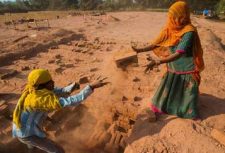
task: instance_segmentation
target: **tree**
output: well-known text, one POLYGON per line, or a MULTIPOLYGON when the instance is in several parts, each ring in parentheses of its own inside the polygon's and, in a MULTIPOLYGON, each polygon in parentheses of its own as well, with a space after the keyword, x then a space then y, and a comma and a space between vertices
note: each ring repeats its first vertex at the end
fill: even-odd
POLYGON ((133 5, 133 0, 120 0, 119 3, 120 7, 125 8, 129 7, 133 5))
POLYGON ((225 14, 225 0, 220 0, 216 6, 216 9, 217 13, 221 13, 225 14))
POLYGON ((101 1, 103 0, 80 0, 79 5, 80 8, 84 10, 91 10, 95 9, 104 2, 101 1))
POLYGON ((29 2, 31 6, 32 9, 39 10, 44 10, 50 7, 49 6, 50 1, 48 0, 29 0, 29 2))
POLYGON ((66 7, 73 8, 77 8, 78 6, 78 2, 79 4, 78 0, 65 0, 64 3, 65 8, 66 7))

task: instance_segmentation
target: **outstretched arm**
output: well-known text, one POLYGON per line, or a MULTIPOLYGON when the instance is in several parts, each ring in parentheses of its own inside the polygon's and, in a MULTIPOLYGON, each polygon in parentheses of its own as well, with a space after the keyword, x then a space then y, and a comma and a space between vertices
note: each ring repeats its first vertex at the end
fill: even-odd
POLYGON ((103 87, 104 86, 108 84, 108 82, 104 82, 101 80, 99 81, 86 86, 84 89, 77 94, 72 96, 66 97, 68 98, 61 97, 59 100, 60 103, 62 107, 71 106, 76 106, 78 105, 83 101, 97 88, 103 87))
POLYGON ((168 63, 173 61, 179 58, 179 56, 180 58, 182 54, 177 52, 173 54, 172 54, 169 56, 165 58, 159 60, 159 64, 168 63))
POLYGON ((78 105, 88 97, 93 91, 94 90, 90 87, 92 86, 87 85, 89 86, 87 86, 81 91, 77 94, 72 96, 70 96, 66 98, 63 97, 59 98, 59 101, 62 107, 70 106, 74 106, 78 105))
POLYGON ((138 47, 131 45, 133 46, 131 46, 134 51, 138 53, 150 51, 158 47, 159 46, 154 45, 150 45, 142 48, 136 48, 138 47))
POLYGON ((80 85, 77 83, 75 82, 63 88, 57 87, 54 88, 53 92, 58 95, 63 94, 67 94, 71 93, 75 90, 76 90, 80 89, 80 85))
POLYGON ((146 67, 145 72, 146 73, 153 69, 153 67, 164 63, 168 63, 174 61, 183 55, 182 54, 182 53, 177 52, 173 54, 172 54, 169 56, 165 58, 158 60, 151 61, 146 67))
POLYGON ((192 44, 194 36, 194 32, 188 32, 183 35, 181 40, 178 45, 176 49, 176 52, 165 58, 159 60, 153 61, 152 61, 148 64, 146 69, 145 72, 148 72, 149 70, 153 69, 154 66, 157 65, 165 63, 168 63, 173 61, 181 57, 183 54, 186 55, 192 51, 192 44))

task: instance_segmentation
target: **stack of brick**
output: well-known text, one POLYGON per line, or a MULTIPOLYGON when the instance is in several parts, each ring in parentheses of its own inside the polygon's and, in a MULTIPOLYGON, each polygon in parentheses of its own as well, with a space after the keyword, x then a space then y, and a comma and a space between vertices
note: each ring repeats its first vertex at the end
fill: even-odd
POLYGON ((104 122, 103 120, 104 125, 109 124, 107 125, 111 125, 105 129, 105 133, 104 130, 100 131, 96 124, 96 129, 98 129, 98 131, 94 131, 92 137, 91 135, 90 141, 87 146, 96 147, 102 145, 100 146, 105 146, 104 150, 110 152, 114 153, 113 152, 117 153, 120 148, 125 148, 127 143, 126 144, 126 140, 130 134, 128 133, 131 131, 136 120, 137 112, 137 108, 131 104, 129 103, 123 103, 117 102, 119 103, 114 103, 109 113, 104 115, 104 122))

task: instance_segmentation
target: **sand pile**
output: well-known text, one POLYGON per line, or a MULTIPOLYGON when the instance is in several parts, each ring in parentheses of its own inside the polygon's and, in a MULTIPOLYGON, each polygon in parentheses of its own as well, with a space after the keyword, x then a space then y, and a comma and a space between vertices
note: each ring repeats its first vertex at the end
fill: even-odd
POLYGON ((146 152, 153 153, 171 153, 190 152, 194 153, 205 152, 209 152, 220 153, 224 152, 224 146, 218 144, 215 140, 211 138, 210 133, 210 129, 198 123, 188 120, 183 120, 174 118, 168 118, 165 120, 158 121, 161 123, 149 124, 149 130, 153 128, 156 131, 151 133, 151 136, 146 134, 139 139, 135 141, 135 139, 127 148, 125 152, 126 153, 146 152), (157 131, 159 131, 160 130, 159 134, 157 131))

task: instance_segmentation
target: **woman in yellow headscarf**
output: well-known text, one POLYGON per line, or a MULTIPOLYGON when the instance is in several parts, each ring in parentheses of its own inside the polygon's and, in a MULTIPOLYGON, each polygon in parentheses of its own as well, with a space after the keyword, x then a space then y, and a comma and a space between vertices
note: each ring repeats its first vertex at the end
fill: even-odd
POLYGON ((75 106, 79 104, 83 101, 92 93, 95 88, 98 88, 106 84, 100 81, 90 85, 88 85, 79 93, 75 95, 66 98, 62 97, 59 97, 55 94, 71 93, 74 88, 79 88, 79 84, 74 83, 64 88, 58 88, 54 87, 54 83, 50 74, 48 70, 42 69, 36 69, 31 72, 28 77, 28 83, 19 100, 13 114, 13 136, 18 138, 21 142, 26 144, 30 148, 36 147, 49 153, 62 153, 65 151, 52 141, 46 138, 46 134, 42 129, 42 124, 45 119, 47 119, 47 113, 56 110, 58 110, 64 107, 71 106, 75 106))
POLYGON ((137 52, 143 52, 152 50, 161 59, 155 61, 151 63, 147 66, 146 71, 148 71, 152 66, 161 64, 166 63, 167 67, 167 72, 162 79, 161 83, 152 100, 151 107, 152 111, 158 114, 165 113, 176 115, 180 117, 187 118, 198 118, 198 113, 197 109, 198 93, 199 95, 198 89, 200 82, 200 72, 204 69, 203 54, 202 48, 196 28, 191 24, 190 16, 190 12, 187 4, 183 1, 177 1, 169 8, 167 24, 160 34, 149 46, 142 48, 137 48, 134 46, 131 47, 137 52))

